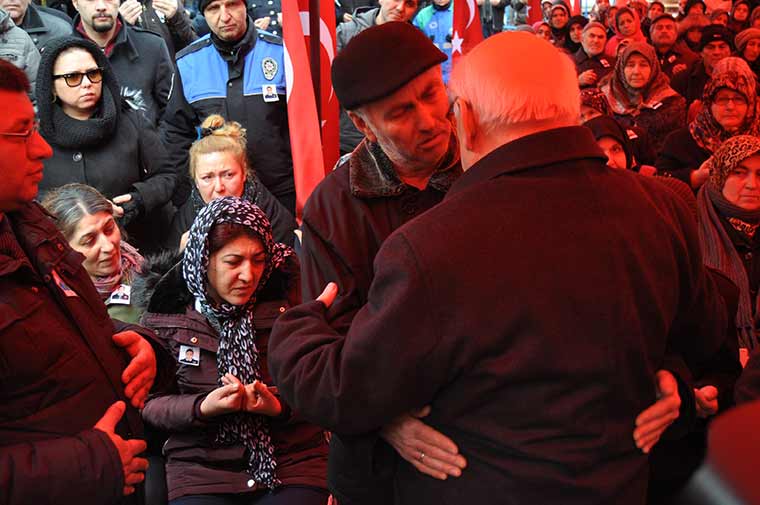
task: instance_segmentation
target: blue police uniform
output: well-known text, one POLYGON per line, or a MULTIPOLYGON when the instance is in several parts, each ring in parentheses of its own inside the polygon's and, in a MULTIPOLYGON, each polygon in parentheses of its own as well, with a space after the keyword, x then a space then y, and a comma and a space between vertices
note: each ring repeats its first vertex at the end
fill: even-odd
POLYGON ((442 8, 433 4, 429 5, 421 10, 415 17, 413 21, 414 25, 429 37, 436 47, 445 53, 447 57, 447 61, 443 62, 442 69, 444 83, 448 83, 449 76, 451 71, 453 20, 453 0, 446 7, 442 8))

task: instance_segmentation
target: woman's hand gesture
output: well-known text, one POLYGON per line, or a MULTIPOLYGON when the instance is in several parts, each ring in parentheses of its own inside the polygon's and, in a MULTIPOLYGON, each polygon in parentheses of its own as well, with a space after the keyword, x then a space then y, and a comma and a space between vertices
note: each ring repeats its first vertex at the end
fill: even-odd
POLYGON ((241 410, 252 413, 272 417, 278 416, 282 411, 282 407, 278 399, 266 384, 256 380, 252 383, 244 386, 238 378, 228 372, 221 380, 223 384, 236 385, 245 389, 245 398, 241 410))
POLYGON ((241 411, 246 395, 245 388, 239 382, 236 384, 226 384, 211 391, 201 403, 200 408, 202 416, 207 418, 241 411))

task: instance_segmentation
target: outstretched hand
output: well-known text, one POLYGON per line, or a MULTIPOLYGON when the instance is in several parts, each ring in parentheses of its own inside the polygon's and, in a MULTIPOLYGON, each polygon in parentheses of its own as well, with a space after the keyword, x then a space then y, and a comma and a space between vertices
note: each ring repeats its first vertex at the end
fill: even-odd
POLYGON ((465 458, 459 453, 457 445, 449 438, 419 420, 425 417, 430 413, 430 407, 426 406, 420 410, 401 415, 382 428, 381 435, 398 453, 402 457, 410 463, 420 472, 441 480, 445 480, 450 476, 458 478, 467 464, 465 458))
POLYGON ((657 401, 651 406, 638 415, 635 422, 636 427, 633 433, 633 437, 637 447, 647 455, 658 441, 666 429, 678 418, 681 400, 678 390, 678 384, 674 376, 669 371, 661 370, 656 373, 657 383, 657 401))

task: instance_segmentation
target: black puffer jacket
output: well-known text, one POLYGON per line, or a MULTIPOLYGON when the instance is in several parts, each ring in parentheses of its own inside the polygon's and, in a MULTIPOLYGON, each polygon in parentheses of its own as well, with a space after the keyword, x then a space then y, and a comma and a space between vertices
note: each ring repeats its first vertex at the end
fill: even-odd
MULTIPOLYGON (((155 330, 161 342, 171 355, 178 357, 181 345, 198 346, 200 350, 198 366, 176 363, 175 380, 171 386, 150 397, 143 411, 143 419, 151 425, 169 433, 169 438, 162 449, 167 460, 166 473, 170 500, 186 495, 216 493, 243 493, 258 490, 246 472, 247 462, 242 444, 221 446, 214 443, 216 422, 198 419, 197 408, 208 393, 217 387, 219 382, 216 355, 219 345, 219 336, 203 315, 193 309, 193 297, 188 290, 177 258, 165 254, 145 260, 142 277, 138 277, 132 287, 137 304, 146 309, 142 324, 155 330)), ((327 445, 322 429, 299 420, 283 402, 283 412, 279 417, 270 419, 270 433, 275 450, 278 477, 285 486, 298 485, 326 488, 327 445)), ((261 358, 263 381, 273 387, 266 360, 269 333, 276 318, 290 306, 299 303, 300 295, 297 259, 293 256, 285 267, 272 273, 263 291, 259 293, 254 314, 257 347, 261 358)))

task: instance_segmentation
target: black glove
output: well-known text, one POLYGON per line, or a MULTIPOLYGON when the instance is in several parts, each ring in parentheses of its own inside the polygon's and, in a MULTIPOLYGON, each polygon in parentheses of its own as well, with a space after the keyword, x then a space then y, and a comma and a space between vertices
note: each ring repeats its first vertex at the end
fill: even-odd
POLYGON ((130 200, 119 205, 124 211, 124 215, 119 220, 122 226, 125 227, 131 223, 135 219, 145 213, 144 201, 140 194, 132 191, 130 200))

